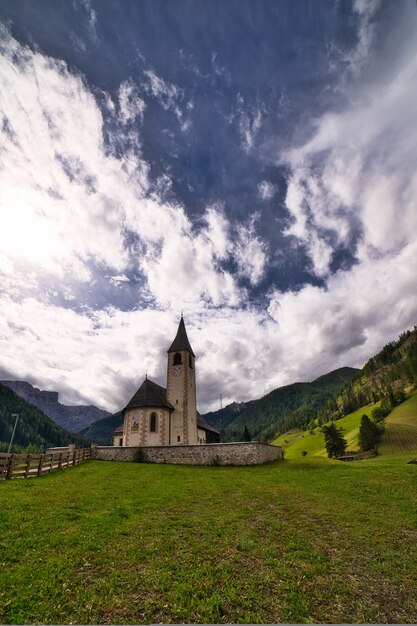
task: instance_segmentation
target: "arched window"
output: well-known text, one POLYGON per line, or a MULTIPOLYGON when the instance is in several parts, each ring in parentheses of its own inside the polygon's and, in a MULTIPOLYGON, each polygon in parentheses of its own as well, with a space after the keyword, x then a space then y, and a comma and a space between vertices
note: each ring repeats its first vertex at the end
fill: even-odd
POLYGON ((150 432, 157 432, 157 415, 156 413, 152 413, 150 416, 150 432))
POLYGON ((180 365, 182 364, 182 360, 181 355, 180 353, 175 353, 174 358, 173 365, 180 365))

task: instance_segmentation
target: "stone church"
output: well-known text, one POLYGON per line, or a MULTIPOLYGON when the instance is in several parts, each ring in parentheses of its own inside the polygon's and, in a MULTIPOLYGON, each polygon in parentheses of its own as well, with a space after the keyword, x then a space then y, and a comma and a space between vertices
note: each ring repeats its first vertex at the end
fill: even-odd
POLYGON ((162 387, 146 377, 142 384, 123 410, 124 423, 113 432, 113 446, 158 446, 193 445, 220 442, 220 434, 197 412, 196 390, 195 357, 187 335, 182 315, 176 336, 167 352, 167 388, 162 387))

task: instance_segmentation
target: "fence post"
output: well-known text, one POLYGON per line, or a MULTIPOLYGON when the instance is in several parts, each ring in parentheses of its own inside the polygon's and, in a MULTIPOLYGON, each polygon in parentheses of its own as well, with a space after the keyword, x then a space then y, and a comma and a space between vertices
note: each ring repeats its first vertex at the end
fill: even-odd
POLYGON ((61 469, 62 459, 62 452, 59 453, 58 469, 61 469))
POLYGON ((25 477, 25 478, 29 476, 30 464, 31 459, 31 455, 29 454, 27 454, 26 460, 25 477))
POLYGON ((12 477, 13 465, 14 454, 10 454, 7 460, 8 462, 7 470, 6 475, 6 479, 10 479, 12 477))
POLYGON ((38 476, 42 475, 43 459, 44 456, 43 453, 41 453, 39 459, 37 475, 38 476))
POLYGON ((76 453, 75 448, 75 444, 69 444, 68 449, 69 454, 68 463, 68 467, 70 464, 70 458, 72 455, 72 463, 71 463, 74 467, 75 463, 75 455, 76 453))

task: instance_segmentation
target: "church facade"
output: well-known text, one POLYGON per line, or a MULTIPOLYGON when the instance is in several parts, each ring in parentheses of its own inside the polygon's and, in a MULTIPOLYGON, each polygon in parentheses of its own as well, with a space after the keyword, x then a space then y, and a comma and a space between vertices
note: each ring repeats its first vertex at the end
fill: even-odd
POLYGON ((165 388, 155 383, 146 377, 142 384, 123 410, 124 422, 113 432, 113 446, 158 446, 193 445, 220 442, 220 433, 203 419, 197 410, 195 356, 188 339, 184 321, 182 315, 176 336, 167 352, 167 387, 165 388))

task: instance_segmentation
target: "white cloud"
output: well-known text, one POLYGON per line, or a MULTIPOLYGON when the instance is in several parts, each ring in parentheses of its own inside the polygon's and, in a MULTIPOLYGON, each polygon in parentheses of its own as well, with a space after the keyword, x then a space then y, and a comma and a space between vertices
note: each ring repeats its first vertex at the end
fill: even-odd
POLYGON ((357 251, 358 260, 377 253, 384 254, 397 250, 415 239, 417 227, 417 213, 415 209, 415 191, 417 187, 417 174, 413 165, 417 160, 417 110, 409 104, 417 99, 417 51, 415 45, 403 58, 404 63, 401 75, 388 75, 373 85, 373 89, 364 89, 355 94, 353 103, 340 113, 327 113, 315 122, 315 133, 307 143, 287 152, 283 159, 291 167, 286 202, 293 221, 285 233, 295 236, 304 243, 309 253, 316 273, 323 277, 329 270, 333 247, 348 242, 355 230, 362 230, 362 238, 357 251))
MULTIPOLYGON (((253 147, 256 136, 262 125, 262 109, 260 105, 250 107, 246 106, 243 98, 238 93, 237 102, 237 115, 239 127, 239 131, 241 138, 243 148, 245 152, 249 153, 253 147)), ((230 118, 233 119, 234 115, 230 118)))
POLYGON ((360 78, 365 68, 373 62, 374 46, 376 31, 375 17, 380 6, 380 0, 354 0, 352 8, 353 14, 357 21, 357 38, 355 46, 347 49, 333 44, 330 48, 330 67, 338 76, 337 90, 351 89, 351 81, 360 78))
MULTIPOLYGON (((24 294, 28 268, 36 274, 35 283, 42 284, 54 276, 69 284, 94 280, 92 262, 120 276, 132 266, 143 270, 152 296, 163 306, 176 304, 181 309, 180 301, 197 302, 201 296, 216 305, 238 305, 242 296, 232 275, 220 269, 218 263, 234 252, 228 241, 228 224, 223 214, 214 208, 207 209, 206 220, 197 235, 182 206, 165 204, 158 198, 158 187, 151 198, 145 198, 149 188, 147 164, 140 157, 140 139, 133 134, 129 143, 132 147, 116 158, 103 143, 103 115, 95 99, 81 77, 72 74, 63 62, 47 58, 20 45, 3 29, 2 65, 0 105, 6 131, 3 135, 0 178, 0 267, 9 286, 20 284, 24 294), (125 231, 133 232, 143 244, 139 255, 136 248, 129 252, 125 245, 125 231)), ((131 121, 144 110, 133 85, 125 81, 119 88, 120 111, 124 122, 131 121)), ((155 94, 169 98, 178 97, 177 89, 150 73, 155 94)), ((108 110, 112 100, 104 98, 108 110)))
MULTIPOLYGON (((179 121, 181 130, 184 132, 188 130, 191 124, 191 119, 184 119, 184 113, 179 104, 184 100, 184 93, 182 89, 157 75, 153 70, 146 70, 144 73, 148 80, 148 82, 146 86, 149 93, 158 100, 162 107, 167 111, 172 110, 179 121)), ((184 108, 189 111, 193 108, 193 103, 188 102, 184 108)))
POLYGON ((120 118, 123 124, 129 123, 135 121, 138 117, 142 122, 143 120, 144 111, 146 106, 144 100, 140 97, 137 89, 131 81, 125 81, 120 84, 118 93, 120 110, 120 118))
POLYGON ((88 16, 88 28, 91 38, 92 36, 93 41, 97 41, 97 32, 96 28, 97 24, 97 15, 96 11, 92 7, 91 0, 82 0, 82 4, 83 4, 88 16))
POLYGON ((75 272, 79 280, 88 280, 90 276, 86 263, 92 258, 120 270, 126 262, 121 232, 118 226, 119 211, 107 193, 108 184, 116 184, 120 165, 105 155, 102 138, 102 117, 93 97, 80 78, 71 74, 63 62, 52 60, 22 47, 2 28, 2 70, 0 78, 0 110, 7 129, 2 136, 0 183, 0 248, 15 268, 22 267, 29 262, 40 271, 61 276, 66 272, 75 272))
POLYGON ((238 266, 238 271, 240 275, 248 279, 251 285, 257 285, 263 276, 267 259, 267 246, 261 239, 256 236, 255 227, 256 220, 260 217, 255 213, 249 219, 247 224, 239 224, 236 229, 237 235, 235 242, 234 258, 236 259, 238 266))
MULTIPOLYGON (((282 384, 311 379, 340 365, 362 365, 367 358, 417 320, 415 277, 417 265, 416 161, 416 110, 409 103, 417 100, 416 51, 404 56, 401 74, 386 76, 368 92, 355 92, 347 109, 318 118, 311 139, 282 157, 291 170, 286 201, 293 222, 286 232, 305 245, 316 273, 326 279, 324 287, 305 286, 295 293, 270 292, 268 305, 262 312, 248 305, 239 277, 257 286, 267 269, 268 251, 256 231, 256 218, 243 225, 229 222, 221 205, 208 207, 199 223, 192 223, 182 206, 164 203, 156 193, 149 198, 149 168, 140 155, 140 138, 132 134, 130 151, 121 156, 104 144, 102 112, 84 80, 70 72, 65 64, 22 47, 2 29, 0 108, 3 118, 0 163, 0 323, 1 367, 17 379, 26 379, 44 388, 61 390, 65 402, 88 401, 109 409, 119 409, 140 383, 145 371, 160 384, 165 384, 165 352, 176 331, 179 312, 184 309, 190 338, 196 354, 200 409, 217 408, 220 392, 225 401, 252 399, 282 384), (82 282, 94 289, 97 267, 110 283, 126 287, 130 268, 144 272, 146 297, 152 299, 154 310, 134 310, 126 312, 111 306, 95 312, 74 301, 75 287, 82 282), (329 266, 335 246, 348 244, 355 231, 361 233, 354 267, 329 275, 329 266), (61 296, 62 306, 48 304, 47 290, 61 296), (139 242, 127 250, 125 236, 128 231, 139 242), (225 269, 232 260, 238 265, 235 274, 225 269)), ((182 97, 175 87, 152 74, 148 76, 150 93, 175 110, 182 97)), ((243 130, 242 139, 249 148, 262 120, 255 110, 243 130)), ((133 107, 128 92, 124 121, 142 113, 133 107)), ((104 94, 108 111, 115 110, 113 102, 104 94)))
POLYGON ((259 197, 263 200, 270 200, 277 192, 278 191, 277 186, 266 180, 262 180, 258 185, 258 191, 259 197))

